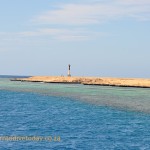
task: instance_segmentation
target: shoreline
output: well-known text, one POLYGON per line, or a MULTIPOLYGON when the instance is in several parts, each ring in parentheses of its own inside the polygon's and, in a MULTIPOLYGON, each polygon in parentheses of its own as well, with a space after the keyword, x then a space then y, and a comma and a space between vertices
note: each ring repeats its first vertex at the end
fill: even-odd
POLYGON ((31 77, 25 78, 21 78, 11 79, 11 81, 31 82, 35 82, 52 83, 69 84, 79 84, 88 85, 103 86, 107 86, 124 87, 128 87, 145 88, 150 88, 150 79, 136 78, 121 78, 103 77, 71 77, 53 76, 33 76, 31 77))

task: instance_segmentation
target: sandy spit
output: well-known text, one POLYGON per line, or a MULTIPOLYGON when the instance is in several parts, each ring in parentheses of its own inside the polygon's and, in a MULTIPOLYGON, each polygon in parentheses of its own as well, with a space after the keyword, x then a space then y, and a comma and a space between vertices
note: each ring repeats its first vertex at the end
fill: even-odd
POLYGON ((19 78, 11 80, 13 81, 19 81, 34 82, 38 82, 53 83, 57 83, 76 84, 93 85, 109 86, 113 86, 130 87, 137 87, 150 88, 150 79, 136 78, 121 78, 103 77, 71 77, 53 76, 32 76, 34 77, 24 78, 19 78))

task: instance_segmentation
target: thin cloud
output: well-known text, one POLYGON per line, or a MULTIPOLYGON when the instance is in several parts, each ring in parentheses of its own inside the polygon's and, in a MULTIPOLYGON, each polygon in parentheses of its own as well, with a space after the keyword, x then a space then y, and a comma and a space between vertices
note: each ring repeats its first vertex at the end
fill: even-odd
POLYGON ((118 3, 126 5, 141 5, 139 6, 144 5, 150 5, 150 1, 148 0, 117 0, 118 3))
POLYGON ((32 23, 36 24, 37 25, 35 29, 31 31, 27 31, 15 33, 0 33, 0 38, 4 43, 8 41, 20 41, 20 43, 23 41, 28 40, 28 38, 34 38, 34 39, 43 37, 47 37, 47 36, 53 40, 76 41, 89 40, 94 38, 108 36, 112 34, 104 33, 99 31, 95 32, 94 27, 94 26, 87 27, 87 26, 92 25, 99 25, 99 24, 107 22, 121 19, 126 18, 133 18, 134 20, 145 21, 149 21, 150 19, 150 1, 148 0, 93 0, 89 0, 86 4, 85 1, 81 0, 81 2, 75 3, 60 4, 56 5, 54 9, 44 12, 37 16, 32 19, 32 23), (55 25, 59 25, 57 27, 57 29, 55 25), (46 28, 43 27, 46 26, 46 28))
POLYGON ((28 31, 12 33, 5 32, 1 32, 0 34, 0 38, 3 42, 4 43, 13 43, 15 41, 21 42, 26 41, 33 39, 37 39, 42 38, 42 39, 51 38, 52 40, 69 41, 78 41, 89 40, 95 37, 102 36, 106 36, 108 35, 102 32, 96 32, 90 31, 80 28, 68 29, 50 28, 41 28, 43 29, 38 28, 40 29, 36 29, 33 31, 28 31))
POLYGON ((116 0, 112 1, 100 2, 89 4, 63 4, 59 6, 55 9, 54 10, 50 10, 41 14, 32 20, 35 22, 41 24, 56 24, 75 25, 82 25, 97 24, 108 21, 115 20, 120 18, 127 17, 136 19, 140 18, 140 20, 150 20, 150 2, 147 0, 142 1, 140 0, 116 0))
POLYGON ((71 30, 69 29, 56 29, 54 28, 50 29, 52 28, 49 28, 45 29, 40 29, 39 32, 41 35, 52 36, 54 40, 55 39, 57 40, 72 41, 78 41, 85 40, 89 39, 88 35, 86 35, 86 31, 78 29, 71 30))
POLYGON ((52 38, 54 40, 72 41, 73 41, 90 40, 91 38, 101 36, 108 36, 108 34, 102 32, 98 32, 88 31, 89 30, 75 28, 71 29, 65 29, 49 28, 41 28, 43 29, 38 29, 33 32, 34 31, 30 32, 21 32, 16 34, 22 37, 43 37, 47 36, 52 38))

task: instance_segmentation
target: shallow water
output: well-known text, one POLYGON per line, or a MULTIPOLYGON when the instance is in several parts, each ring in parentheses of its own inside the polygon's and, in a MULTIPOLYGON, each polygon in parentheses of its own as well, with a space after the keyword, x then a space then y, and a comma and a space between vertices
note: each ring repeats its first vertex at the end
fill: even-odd
POLYGON ((59 150, 71 149, 78 150, 121 150, 150 150, 150 116, 149 112, 150 108, 149 103, 150 98, 149 89, 131 88, 125 88, 90 86, 77 85, 55 84, 34 83, 16 82, 10 82, 9 79, 0 79, 0 136, 38 136, 43 137, 52 136, 52 138, 60 136, 60 141, 45 141, 47 140, 39 141, 0 141, 0 149, 4 150, 11 149, 20 150, 20 149, 46 150, 50 149, 59 150))
POLYGON ((114 107, 119 109, 143 112, 150 113, 150 89, 143 88, 117 87, 112 87, 96 86, 80 85, 60 84, 40 83, 20 82, 9 81, 9 79, 0 79, 0 89, 15 91, 19 91, 35 93, 39 93, 44 95, 55 96, 67 97, 72 98, 90 103, 92 103, 101 106, 107 106, 114 107))

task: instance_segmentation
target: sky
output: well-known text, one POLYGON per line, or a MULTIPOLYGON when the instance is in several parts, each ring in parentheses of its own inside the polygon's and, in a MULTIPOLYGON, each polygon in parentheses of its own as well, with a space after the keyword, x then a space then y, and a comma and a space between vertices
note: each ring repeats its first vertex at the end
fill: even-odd
POLYGON ((88 76, 111 77, 127 77, 150 78, 150 31, 150 0, 57 0, 53 1, 49 0, 0 0, 0 74, 3 75, 61 75, 67 76, 68 64, 71 64, 71 76, 88 76))

